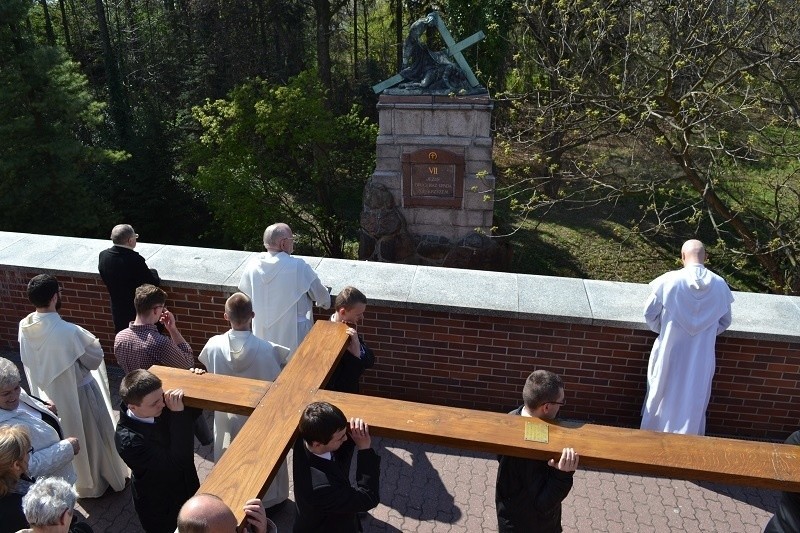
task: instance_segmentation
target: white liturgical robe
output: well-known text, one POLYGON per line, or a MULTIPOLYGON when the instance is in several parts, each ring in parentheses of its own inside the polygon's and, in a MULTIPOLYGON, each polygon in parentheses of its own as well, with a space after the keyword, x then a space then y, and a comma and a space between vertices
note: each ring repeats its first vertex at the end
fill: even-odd
POLYGON ((72 460, 77 475, 76 490, 81 498, 102 496, 109 486, 116 491, 123 491, 129 471, 117 453, 114 441, 115 427, 102 348, 97 338, 85 329, 63 320, 57 312, 43 313, 33 312, 20 322, 19 331, 20 353, 32 395, 51 401, 56 405, 65 436, 78 438, 81 450, 72 460))
MULTIPOLYGON (((289 350, 285 347, 262 340, 249 331, 239 331, 229 330, 227 333, 211 337, 199 355, 199 359, 206 367, 208 371, 217 374, 272 381, 277 378, 289 355, 289 350)), ((247 416, 215 411, 214 428, 214 457, 217 462, 246 422, 247 416)), ((287 499, 289 494, 289 481, 287 465, 284 461, 263 498, 265 508, 275 505, 287 499)))
POLYGON ((688 434, 705 435, 705 416, 711 392, 711 384, 715 369, 715 344, 717 335, 727 329, 731 323, 731 304, 734 298, 725 280, 701 265, 691 264, 679 270, 668 272, 649 283, 652 291, 645 305, 644 315, 650 329, 659 334, 652 348, 647 373, 647 394, 642 411, 641 429, 688 434))
POLYGON ((330 294, 320 281, 312 268, 303 260, 282 252, 263 252, 249 261, 241 277, 238 288, 251 298, 255 315, 253 322, 253 332, 260 338, 287 347, 293 354, 313 325, 312 300, 319 306, 325 309, 330 307, 330 294))

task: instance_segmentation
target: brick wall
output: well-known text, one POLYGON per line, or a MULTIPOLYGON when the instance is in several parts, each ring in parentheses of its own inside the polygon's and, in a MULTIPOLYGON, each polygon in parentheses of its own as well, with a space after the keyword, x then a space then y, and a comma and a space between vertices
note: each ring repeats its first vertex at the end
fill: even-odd
MULTIPOLYGON (((645 376, 649 351, 655 334, 633 329, 493 317, 403 308, 369 306, 361 329, 366 341, 376 352, 377 364, 364 374, 364 394, 493 411, 508 411, 520 403, 522 382, 531 370, 542 367, 560 373, 565 380, 567 405, 562 410, 562 416, 610 425, 637 426, 645 389, 645 376)), ((800 343, 752 340, 724 337, 718 339, 717 367, 707 421, 707 434, 782 440, 798 428, 796 405, 800 402, 800 370, 797 363, 800 343)), ((109 359, 113 363, 113 330, 105 287, 97 277, 56 274, 63 285, 63 316, 97 334, 109 359)), ((176 314, 181 332, 198 354, 208 337, 228 329, 222 318, 226 291, 164 287, 169 293, 168 307, 176 314)), ((17 350, 17 322, 32 310, 24 294, 25 284, 35 272, 7 267, 0 269, 0 349, 17 350)))

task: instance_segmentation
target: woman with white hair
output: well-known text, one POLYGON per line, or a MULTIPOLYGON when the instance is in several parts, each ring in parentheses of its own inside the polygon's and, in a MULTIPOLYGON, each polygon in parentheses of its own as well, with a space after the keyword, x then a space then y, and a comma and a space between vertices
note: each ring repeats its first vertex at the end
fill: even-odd
POLYGON ((77 493, 71 485, 62 479, 56 478, 44 478, 36 481, 31 487, 23 498, 22 503, 25 516, 30 525, 30 529, 23 530, 19 533, 91 533, 92 529, 88 524, 77 522, 74 517, 74 509, 77 498, 77 493))
POLYGON ((80 450, 78 439, 71 437, 64 438, 59 420, 55 414, 55 406, 47 405, 24 392, 20 386, 20 374, 15 364, 7 359, 0 357, 0 426, 20 425, 25 428, 29 436, 34 450, 30 455, 28 474, 33 477, 46 476, 61 477, 73 485, 77 478, 72 465, 72 459, 80 450))

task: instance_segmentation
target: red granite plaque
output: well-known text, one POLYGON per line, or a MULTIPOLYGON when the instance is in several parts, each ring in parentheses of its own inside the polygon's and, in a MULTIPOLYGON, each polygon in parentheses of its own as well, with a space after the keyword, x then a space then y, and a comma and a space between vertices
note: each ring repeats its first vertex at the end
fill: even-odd
POLYGON ((405 207, 426 207, 461 208, 463 199, 464 159, 463 155, 440 149, 424 149, 402 155, 403 183, 403 202, 405 207))

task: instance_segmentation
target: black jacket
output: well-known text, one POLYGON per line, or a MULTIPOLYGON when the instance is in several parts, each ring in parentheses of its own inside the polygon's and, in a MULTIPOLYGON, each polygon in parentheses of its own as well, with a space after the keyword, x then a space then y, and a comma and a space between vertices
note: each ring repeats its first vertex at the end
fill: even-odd
POLYGON ((354 442, 349 438, 337 451, 333 452, 333 460, 326 460, 308 451, 302 438, 298 438, 294 446, 293 463, 293 474, 296 509, 293 532, 298 533, 353 533, 361 531, 357 513, 369 511, 379 504, 379 495, 380 458, 373 449, 359 450, 356 455, 356 486, 352 486, 349 479, 350 464, 354 449, 354 442))
POLYGON ((133 250, 122 246, 116 245, 99 253, 98 270, 108 290, 111 301, 112 316, 116 333, 126 328, 135 317, 136 313, 133 303, 135 289, 143 284, 152 284, 158 286, 161 281, 156 270, 148 268, 144 259, 140 254, 133 250))
MULTIPOLYGON (((507 456, 498 456, 499 464, 497 476, 495 499, 499 533, 518 533, 522 532, 553 533, 561 532, 561 502, 568 496, 573 484, 573 472, 564 472, 549 466, 546 461, 507 456)), ((521 407, 510 413, 518 415, 523 411, 521 407)))
POLYGON ((181 506, 197 491, 200 485, 194 461, 194 438, 192 428, 195 419, 201 414, 199 410, 187 407, 183 411, 173 412, 166 408, 152 425, 130 418, 127 414, 127 406, 122 404, 120 408, 120 419, 116 428, 115 441, 118 454, 132 471, 131 487, 134 505, 143 527, 147 533, 172 533, 177 527, 177 516, 181 506))
POLYGON ((361 335, 359 335, 361 350, 360 357, 354 357, 348 350, 342 355, 332 377, 326 387, 327 390, 356 394, 360 392, 360 377, 364 370, 370 368, 374 365, 375 357, 373 351, 365 344, 361 335))
MULTIPOLYGON (((800 532, 800 493, 782 492, 780 498, 778 508, 774 516, 767 525, 764 531, 766 533, 795 533, 800 532)), ((796 431, 786 440, 786 444, 800 445, 800 431, 796 431)))

